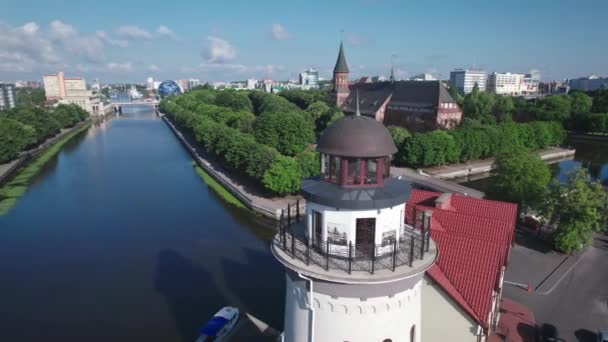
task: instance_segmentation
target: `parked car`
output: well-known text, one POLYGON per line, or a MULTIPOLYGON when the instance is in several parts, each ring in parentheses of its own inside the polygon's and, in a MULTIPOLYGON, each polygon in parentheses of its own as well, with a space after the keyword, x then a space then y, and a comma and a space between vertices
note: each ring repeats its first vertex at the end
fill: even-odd
POLYGON ((554 325, 548 324, 543 324, 540 329, 540 341, 545 342, 558 342, 559 340, 559 334, 557 329, 554 325))

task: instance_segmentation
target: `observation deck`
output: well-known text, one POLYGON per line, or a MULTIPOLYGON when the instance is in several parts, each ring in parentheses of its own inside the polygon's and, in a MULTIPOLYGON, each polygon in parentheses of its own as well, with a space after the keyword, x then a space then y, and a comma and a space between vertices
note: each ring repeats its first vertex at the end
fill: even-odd
POLYGON ((438 255, 437 247, 428 234, 405 224, 402 228, 403 233, 391 242, 377 245, 370 244, 364 245, 349 243, 336 243, 330 240, 314 242, 307 238, 305 232, 306 224, 303 220, 292 224, 280 224, 279 232, 273 239, 271 243, 271 249, 274 256, 287 268, 310 277, 333 282, 349 284, 378 284, 391 282, 415 276, 425 271, 432 266, 438 255))

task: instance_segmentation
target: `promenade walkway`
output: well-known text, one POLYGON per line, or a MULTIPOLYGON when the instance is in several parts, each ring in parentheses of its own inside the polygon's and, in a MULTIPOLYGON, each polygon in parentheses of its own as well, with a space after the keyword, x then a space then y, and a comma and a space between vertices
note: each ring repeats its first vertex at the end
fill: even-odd
POLYGON ((171 121, 165 115, 158 113, 192 156, 196 163, 243 203, 247 207, 252 210, 267 217, 278 220, 281 214, 281 210, 287 208, 288 204, 292 205, 292 214, 295 215, 296 209, 294 204, 299 200, 300 206, 300 212, 303 212, 305 207, 305 200, 298 196, 274 197, 268 197, 261 194, 259 189, 255 189, 252 185, 243 183, 229 176, 228 171, 216 162, 207 153, 193 138, 179 131, 171 121))
MULTIPOLYGON (((465 163, 453 164, 424 168, 421 170, 425 173, 437 178, 444 179, 452 179, 463 178, 476 175, 489 173, 491 171, 494 158, 489 158, 487 159, 470 161, 465 163)), ((539 150, 538 154, 540 158, 548 163, 554 163, 566 159, 571 159, 574 157, 576 150, 557 147, 550 147, 550 148, 539 150)))
POLYGON ((486 195, 481 191, 466 187, 462 185, 431 176, 420 173, 412 169, 403 167, 391 167, 391 175, 402 178, 410 182, 414 187, 422 189, 445 193, 447 192, 452 193, 456 193, 477 198, 482 198, 486 195))

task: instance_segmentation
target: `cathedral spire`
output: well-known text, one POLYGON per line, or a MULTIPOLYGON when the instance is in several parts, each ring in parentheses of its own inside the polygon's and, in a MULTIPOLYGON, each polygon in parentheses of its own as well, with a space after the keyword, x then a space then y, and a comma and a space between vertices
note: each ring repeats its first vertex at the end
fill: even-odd
POLYGON ((391 67, 390 76, 389 78, 390 82, 394 82, 395 81, 394 72, 394 59, 395 55, 392 55, 391 58, 391 67))
POLYGON ((342 40, 340 46, 339 53, 334 69, 333 73, 349 73, 349 70, 345 59, 342 40))

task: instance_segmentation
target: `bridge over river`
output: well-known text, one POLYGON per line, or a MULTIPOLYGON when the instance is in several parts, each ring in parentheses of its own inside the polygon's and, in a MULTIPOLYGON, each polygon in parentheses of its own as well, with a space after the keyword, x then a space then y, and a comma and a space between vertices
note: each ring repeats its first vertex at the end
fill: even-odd
POLYGON ((160 101, 155 99, 156 100, 142 100, 128 101, 124 100, 116 101, 112 101, 111 103, 114 113, 122 113, 122 108, 126 106, 152 106, 154 110, 158 109, 158 104, 159 106, 160 101))

